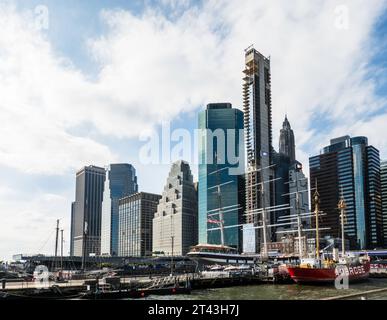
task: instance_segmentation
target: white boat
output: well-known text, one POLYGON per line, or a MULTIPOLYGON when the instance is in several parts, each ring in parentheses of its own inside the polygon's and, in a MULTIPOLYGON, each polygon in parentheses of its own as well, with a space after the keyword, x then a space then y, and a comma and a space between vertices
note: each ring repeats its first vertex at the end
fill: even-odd
POLYGON ((200 245, 193 246, 187 256, 192 259, 205 264, 209 264, 228 265, 233 264, 244 265, 248 264, 252 265, 258 261, 260 257, 259 254, 251 255, 243 254, 239 254, 237 250, 234 248, 222 245, 204 244, 198 244, 200 245))

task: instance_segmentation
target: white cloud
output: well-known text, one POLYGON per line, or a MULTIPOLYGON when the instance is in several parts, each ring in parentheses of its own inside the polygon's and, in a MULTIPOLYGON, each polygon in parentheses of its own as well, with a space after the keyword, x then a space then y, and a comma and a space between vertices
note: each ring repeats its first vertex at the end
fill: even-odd
POLYGON ((53 255, 54 251, 56 219, 60 219, 60 227, 64 229, 64 253, 67 254, 69 249, 69 237, 70 233, 68 228, 69 222, 69 215, 71 203, 68 202, 69 194, 64 194, 58 195, 49 193, 35 192, 31 191, 30 194, 25 194, 23 199, 20 196, 20 192, 9 188, 0 188, 0 215, 1 219, 0 230, 1 239, 0 244, 0 259, 11 259, 12 255, 21 253, 30 254, 43 253, 53 255))
MULTIPOLYGON (((368 63, 373 49, 369 40, 373 25, 386 1, 376 1, 364 11, 364 1, 338 1, 311 2, 307 1, 246 1, 242 6, 239 1, 206 1, 201 8, 195 6, 184 10, 179 16, 170 21, 161 10, 148 8, 140 16, 121 10, 103 11, 101 17, 108 24, 108 31, 98 38, 88 40, 90 54, 101 67, 96 81, 91 81, 65 59, 54 52, 45 36, 32 28, 34 22, 6 7, 0 7, 2 15, 0 38, 0 86, 1 93, 0 120, 7 125, 0 127, 0 134, 8 138, 0 144, 0 163, 29 172, 46 173, 61 172, 94 161, 103 164, 117 159, 106 146, 90 137, 77 137, 71 134, 71 128, 90 123, 101 134, 134 139, 141 132, 150 130, 162 120, 172 119, 184 111, 190 111, 210 101, 228 100, 241 107, 241 83, 243 63, 243 48, 252 43, 261 51, 272 58, 274 142, 277 136, 286 109, 295 129, 299 148, 312 139, 320 140, 309 128, 311 116, 317 111, 324 113, 332 122, 349 123, 363 119, 365 114, 380 109, 384 102, 374 95, 375 80, 367 79, 368 63), (343 3, 348 7, 349 29, 344 30, 337 29, 335 8, 343 3)), ((189 1, 179 5, 174 1, 164 1, 164 5, 174 10, 181 10, 188 7, 189 1)))

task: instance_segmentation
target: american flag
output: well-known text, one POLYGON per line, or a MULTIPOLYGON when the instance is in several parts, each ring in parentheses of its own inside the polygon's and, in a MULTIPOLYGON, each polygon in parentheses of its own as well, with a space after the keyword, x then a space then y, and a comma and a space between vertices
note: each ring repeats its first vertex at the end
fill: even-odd
POLYGON ((208 219, 207 221, 210 223, 216 224, 220 224, 222 222, 218 220, 208 219))

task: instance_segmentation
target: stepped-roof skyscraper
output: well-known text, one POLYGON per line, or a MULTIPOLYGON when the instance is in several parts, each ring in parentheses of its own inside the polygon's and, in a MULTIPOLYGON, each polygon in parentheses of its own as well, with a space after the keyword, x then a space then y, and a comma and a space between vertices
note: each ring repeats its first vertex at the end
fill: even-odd
POLYGON ((153 252, 162 252, 167 255, 186 255, 191 246, 198 244, 198 229, 197 192, 194 183, 190 167, 187 162, 181 160, 173 163, 161 198, 157 208, 153 221, 153 252))
POLYGON ((294 133, 288 120, 287 116, 285 116, 285 120, 284 120, 282 129, 280 130, 279 149, 279 153, 284 155, 288 157, 291 163, 292 163, 296 160, 295 151, 295 140, 294 133))

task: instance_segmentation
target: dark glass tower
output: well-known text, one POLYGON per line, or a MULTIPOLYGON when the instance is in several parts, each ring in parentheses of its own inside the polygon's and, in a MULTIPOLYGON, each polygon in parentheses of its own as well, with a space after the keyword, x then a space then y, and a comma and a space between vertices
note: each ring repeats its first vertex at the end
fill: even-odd
POLYGON ((76 173, 76 192, 73 216, 74 230, 73 234, 74 248, 73 246, 74 256, 80 256, 87 257, 91 254, 100 255, 101 227, 102 200, 105 178, 105 170, 106 169, 94 166, 87 166, 76 173))
POLYGON ((387 247, 387 161, 383 161, 381 164, 381 190, 382 202, 383 222, 383 229, 384 247, 387 247))
POLYGON ((283 127, 280 132, 279 147, 279 153, 284 155, 289 158, 290 162, 292 163, 296 160, 295 153, 295 140, 294 133, 286 116, 285 115, 285 119, 283 123, 283 127))
POLYGON ((241 185, 242 178, 241 176, 244 172, 244 148, 243 125, 243 112, 234 108, 228 103, 208 104, 207 109, 199 113, 199 128, 202 134, 199 146, 199 188, 198 192, 199 212, 199 243, 221 244, 221 233, 219 225, 212 221, 220 221, 219 214, 219 208, 224 208, 224 244, 230 246, 241 249, 241 231, 238 226, 241 222, 243 214, 243 193, 244 189, 241 185), (231 159, 230 154, 239 157, 240 162, 236 163, 231 159), (220 197, 217 191, 219 185, 220 197))
POLYGON ((106 177, 102 207, 101 243, 101 254, 114 256, 118 254, 118 235, 119 211, 118 213, 119 208, 118 203, 120 199, 138 192, 137 178, 135 168, 130 164, 111 164, 106 171, 106 177))
POLYGON ((342 193, 347 206, 346 212, 347 216, 345 227, 346 238, 350 240, 352 249, 371 249, 382 245, 382 220, 380 186, 380 167, 379 150, 369 145, 366 137, 353 137, 345 136, 331 140, 331 144, 323 149, 322 154, 309 158, 311 185, 312 189, 318 186, 321 201, 320 209, 328 215, 322 217, 322 227, 327 227, 331 230, 320 231, 322 235, 328 235, 334 237, 340 237, 340 220, 337 205, 342 193))

